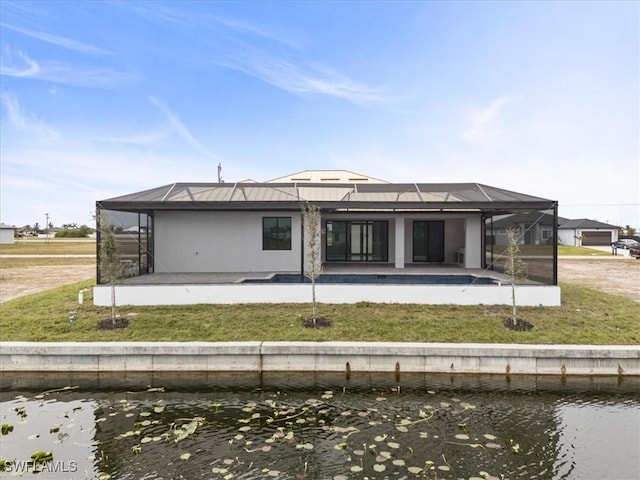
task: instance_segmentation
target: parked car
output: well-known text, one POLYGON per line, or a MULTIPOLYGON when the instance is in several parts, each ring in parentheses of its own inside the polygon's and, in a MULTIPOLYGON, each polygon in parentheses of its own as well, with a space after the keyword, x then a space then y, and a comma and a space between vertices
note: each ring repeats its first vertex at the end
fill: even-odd
POLYGON ((629 254, 632 258, 639 259, 640 259, 640 245, 639 243, 637 247, 631 247, 629 250, 629 254))
POLYGON ((640 248, 640 243, 632 239, 621 239, 611 244, 613 248, 619 248, 626 249, 635 248, 640 248))

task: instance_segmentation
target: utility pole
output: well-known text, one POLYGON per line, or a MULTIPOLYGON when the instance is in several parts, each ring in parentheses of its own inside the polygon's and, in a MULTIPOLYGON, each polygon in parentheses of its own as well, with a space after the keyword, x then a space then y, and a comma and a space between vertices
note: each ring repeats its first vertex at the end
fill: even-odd
POLYGON ((45 213, 46 222, 45 223, 45 228, 46 242, 48 245, 49 241, 49 214, 47 213, 45 213))

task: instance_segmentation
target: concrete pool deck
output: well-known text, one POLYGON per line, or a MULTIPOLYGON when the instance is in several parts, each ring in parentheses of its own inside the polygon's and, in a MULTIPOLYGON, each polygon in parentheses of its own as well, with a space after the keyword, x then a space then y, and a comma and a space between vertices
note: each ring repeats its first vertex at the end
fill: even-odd
POLYGON ((543 345, 351 342, 256 342, 1 342, 0 347, 0 373, 19 372, 212 372, 380 372, 488 374, 588 376, 598 375, 619 376, 640 376, 640 345, 543 345))

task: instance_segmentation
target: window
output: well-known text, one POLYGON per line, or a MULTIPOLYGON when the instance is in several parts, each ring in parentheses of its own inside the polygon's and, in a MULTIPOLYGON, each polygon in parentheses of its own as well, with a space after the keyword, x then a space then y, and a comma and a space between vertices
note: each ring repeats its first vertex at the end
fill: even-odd
POLYGON ((552 238, 553 231, 550 229, 545 229, 541 230, 541 235, 543 240, 548 240, 552 238))
POLYGON ((263 250, 291 250, 291 217, 263 217, 263 250))

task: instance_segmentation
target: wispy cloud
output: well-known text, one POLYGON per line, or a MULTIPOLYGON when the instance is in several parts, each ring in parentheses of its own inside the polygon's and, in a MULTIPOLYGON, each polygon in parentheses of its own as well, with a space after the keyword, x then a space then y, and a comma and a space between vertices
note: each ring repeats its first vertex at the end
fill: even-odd
POLYGON ((169 122, 171 130, 195 149, 206 156, 217 159, 219 158, 216 154, 212 152, 203 145, 194 137, 190 131, 182 122, 177 115, 174 114, 168 107, 163 104, 156 98, 152 96, 148 96, 149 101, 163 113, 169 122))
POLYGON ((19 27, 2 22, 0 22, 0 26, 17 32, 30 37, 61 47, 81 53, 89 55, 104 55, 111 54, 111 52, 96 46, 89 44, 80 42, 67 38, 50 34, 44 32, 40 32, 19 27))
POLYGON ((286 35, 266 26, 223 16, 166 7, 161 7, 155 4, 151 7, 146 7, 144 3, 140 4, 135 4, 131 2, 124 2, 116 5, 143 18, 164 25, 176 26, 190 30, 196 29, 217 30, 223 37, 235 34, 257 36, 267 40, 294 48, 299 48, 299 42, 293 39, 291 34, 286 35))
POLYGON ((50 61, 39 62, 31 58, 25 53, 19 50, 14 53, 10 47, 5 46, 0 63, 0 74, 5 76, 36 79, 68 85, 87 87, 106 87, 113 84, 135 79, 133 74, 97 67, 72 65, 60 62, 50 61))
POLYGON ((379 105, 393 102, 398 99, 384 93, 380 88, 371 87, 355 81, 326 67, 315 65, 311 66, 293 62, 281 57, 276 57, 264 52, 249 49, 245 49, 244 53, 236 52, 223 60, 212 62, 225 67, 236 70, 261 80, 289 93, 296 95, 320 95, 337 98, 359 105, 379 105))
POLYGON ((291 38, 291 35, 284 35, 273 31, 273 29, 247 22, 218 16, 219 17, 214 17, 216 22, 239 33, 247 33, 274 42, 296 49, 300 48, 299 42, 291 38))
MULTIPOLYGON (((228 17, 209 15, 169 8, 147 8, 143 5, 126 3, 121 6, 144 18, 167 26, 174 27, 179 39, 182 33, 192 41, 191 32, 195 29, 209 32, 209 35, 201 35, 203 46, 206 47, 211 64, 234 70, 258 79, 288 93, 299 96, 317 95, 341 99, 354 104, 371 106, 395 103, 400 99, 391 95, 382 88, 372 86, 357 81, 314 59, 305 59, 302 44, 296 37, 295 33, 283 33, 272 27, 228 17)), ((200 57, 193 60, 200 61, 200 57)))
POLYGON ((25 111, 21 106, 17 98, 13 95, 7 92, 2 92, 0 95, 0 101, 6 112, 9 123, 14 129, 21 133, 25 133, 46 140, 52 140, 58 138, 59 134, 57 130, 51 127, 31 113, 25 111))
POLYGON ((462 138, 468 141, 475 142, 481 142, 493 139, 500 135, 500 126, 499 117, 505 106, 512 101, 511 96, 504 96, 493 99, 489 105, 472 113, 470 119, 469 126, 462 134, 462 138))
POLYGON ((33 60, 21 51, 16 51, 15 55, 10 47, 5 46, 3 54, 0 58, 0 74, 15 77, 30 77, 38 75, 40 68, 37 62, 33 60))

